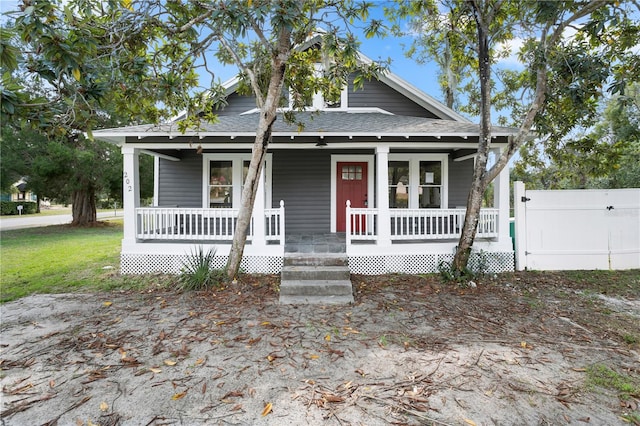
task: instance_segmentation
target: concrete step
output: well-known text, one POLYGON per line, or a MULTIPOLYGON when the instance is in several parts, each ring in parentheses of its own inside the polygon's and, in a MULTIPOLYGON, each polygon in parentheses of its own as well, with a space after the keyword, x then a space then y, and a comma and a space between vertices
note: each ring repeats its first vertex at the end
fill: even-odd
POLYGON ((282 280, 280 286, 280 295, 293 296, 306 296, 310 295, 315 296, 329 296, 333 295, 338 296, 352 296, 352 283, 348 280, 282 280))
POLYGON ((344 253, 333 253, 325 254, 317 253, 309 254, 289 253, 285 253, 284 258, 284 266, 348 266, 348 259, 344 253))
POLYGON ((299 296, 295 296, 281 295, 279 301, 283 304, 294 304, 298 305, 303 304, 315 304, 319 305, 342 304, 350 304, 354 302, 353 295, 345 296, 299 296))
POLYGON ((333 266, 311 265, 287 265, 282 267, 281 279, 282 281, 295 280, 349 280, 350 278, 349 266, 333 266))

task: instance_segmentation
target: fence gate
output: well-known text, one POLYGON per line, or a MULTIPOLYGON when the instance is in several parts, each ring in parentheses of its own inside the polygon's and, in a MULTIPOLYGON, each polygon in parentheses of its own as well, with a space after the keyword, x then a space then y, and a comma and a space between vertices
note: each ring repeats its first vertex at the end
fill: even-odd
POLYGON ((590 190, 526 190, 523 182, 516 182, 514 188, 515 220, 516 266, 518 270, 530 269, 535 270, 566 270, 625 269, 640 268, 640 189, 590 190))

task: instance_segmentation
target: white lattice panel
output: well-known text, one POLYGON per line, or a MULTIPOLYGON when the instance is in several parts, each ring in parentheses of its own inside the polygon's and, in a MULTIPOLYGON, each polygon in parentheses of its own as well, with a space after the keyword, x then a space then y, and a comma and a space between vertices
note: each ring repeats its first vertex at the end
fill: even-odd
MULTIPOLYGON (((156 273, 179 274, 183 264, 187 259, 188 255, 169 255, 147 254, 121 254, 121 274, 137 274, 156 273)), ((281 272, 283 261, 282 257, 278 256, 244 256, 240 267, 242 271, 247 273, 276 274, 281 272)), ((221 269, 225 267, 229 256, 214 256, 213 268, 217 269, 221 269)))
MULTIPOLYGON (((405 255, 377 255, 349 256, 349 265, 351 273, 369 275, 379 275, 389 273, 406 273, 410 274, 431 273, 437 273, 440 263, 449 264, 453 261, 453 254, 424 254, 418 255, 409 254, 405 255)), ((172 274, 179 274, 183 263, 187 260, 187 255, 128 254, 121 254, 121 270, 123 274, 167 273, 172 274)), ((473 252, 470 258, 469 267, 475 270, 481 269, 485 272, 496 273, 514 270, 514 257, 513 252, 473 252)), ((255 273, 276 274, 282 271, 283 259, 279 256, 244 256, 241 265, 241 271, 248 273, 255 273)), ((225 267, 227 260, 227 256, 215 256, 214 261, 214 268, 221 269, 225 267)))
MULTIPOLYGON (((438 272, 438 267, 440 263, 449 264, 453 261, 454 254, 434 254, 412 255, 409 254, 405 255, 389 255, 383 256, 379 255, 349 256, 349 265, 351 273, 369 275, 377 275, 389 273, 406 273, 411 274, 430 273, 434 273, 438 272)), ((513 252, 484 252, 480 253, 472 253, 469 264, 472 269, 479 269, 482 265, 484 272, 496 273, 510 271, 514 271, 514 256, 513 252)))

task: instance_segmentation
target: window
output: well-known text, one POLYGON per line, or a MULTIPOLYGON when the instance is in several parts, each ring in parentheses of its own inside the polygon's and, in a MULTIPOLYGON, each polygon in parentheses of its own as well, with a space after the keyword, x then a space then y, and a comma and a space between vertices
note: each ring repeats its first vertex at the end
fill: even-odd
POLYGON ((209 208, 233 207, 232 199, 233 195, 233 161, 210 161, 210 168, 209 201, 209 208))
POLYGON ((389 161, 388 176, 389 174, 389 208, 408 208, 409 192, 409 161, 389 161))
POLYGON ((362 166, 357 166, 352 165, 348 166, 343 166, 341 172, 342 176, 342 180, 362 180, 363 177, 362 172, 362 166))
POLYGON ((418 189, 419 199, 419 208, 441 208, 442 181, 441 162, 437 161, 420 161, 419 171, 420 185, 418 189))
MULTIPOLYGON (((251 154, 204 154, 203 159, 203 174, 206 185, 203 192, 204 208, 239 208, 241 200, 243 186, 247 176, 249 167, 251 154)), ((271 207, 271 193, 270 189, 271 173, 271 154, 268 154, 265 165, 266 177, 265 185, 266 207, 271 207)))
POLYGON ((389 208, 447 208, 446 196, 447 166, 448 159, 446 154, 390 154, 390 159, 388 169, 389 195, 389 208))

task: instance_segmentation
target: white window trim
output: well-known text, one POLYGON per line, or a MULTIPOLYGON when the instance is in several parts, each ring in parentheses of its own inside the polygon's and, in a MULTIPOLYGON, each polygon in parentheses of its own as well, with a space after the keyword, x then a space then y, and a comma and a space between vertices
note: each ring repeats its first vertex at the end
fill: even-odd
POLYGON ((418 187, 420 181, 419 177, 420 161, 437 161, 441 162, 442 183, 441 200, 441 208, 444 209, 448 208, 448 154, 426 154, 405 153, 401 154, 389 154, 389 162, 394 161, 405 161, 409 162, 409 186, 410 190, 409 197, 409 209, 419 209, 419 191, 418 187))
POLYGON ((374 186, 374 155, 331 155, 331 223, 330 232, 335 233, 337 229, 337 162, 367 162, 367 174, 368 208, 372 208, 376 204, 374 186))
MULTIPOLYGON (((209 191, 210 167, 210 161, 232 161, 233 173, 232 177, 233 183, 233 187, 232 204, 234 209, 240 208, 241 198, 241 189, 244 182, 242 182, 242 162, 251 160, 251 153, 236 153, 232 154, 226 153, 205 153, 203 156, 202 168, 203 184, 202 192, 203 208, 210 209, 209 191)), ((265 208, 272 208, 272 154, 268 153, 266 158, 265 177, 265 208)))

